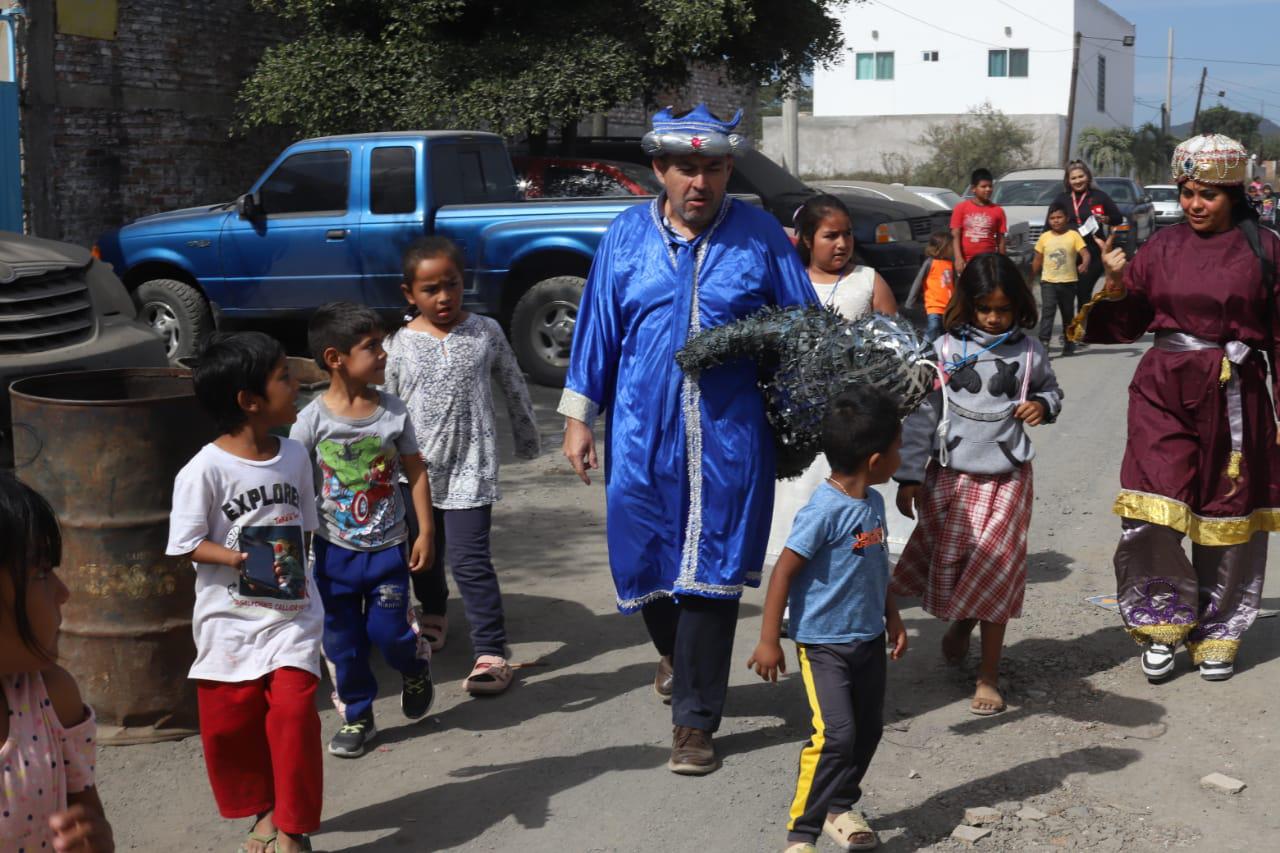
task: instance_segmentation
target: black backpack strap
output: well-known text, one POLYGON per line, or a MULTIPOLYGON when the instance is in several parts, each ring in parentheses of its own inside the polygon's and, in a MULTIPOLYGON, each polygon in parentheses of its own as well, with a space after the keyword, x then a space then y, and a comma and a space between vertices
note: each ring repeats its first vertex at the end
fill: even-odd
MULTIPOLYGON (((1266 313, 1269 335, 1271 339, 1271 351, 1275 346, 1276 303, 1275 288, 1275 262, 1267 258, 1262 242, 1257 221, 1251 218, 1245 218, 1240 223, 1240 227, 1252 251, 1259 260, 1261 268, 1261 277, 1264 288, 1267 308, 1266 313)), ((1272 360, 1272 353, 1268 350, 1267 357, 1273 381, 1275 380, 1275 365, 1272 360)))

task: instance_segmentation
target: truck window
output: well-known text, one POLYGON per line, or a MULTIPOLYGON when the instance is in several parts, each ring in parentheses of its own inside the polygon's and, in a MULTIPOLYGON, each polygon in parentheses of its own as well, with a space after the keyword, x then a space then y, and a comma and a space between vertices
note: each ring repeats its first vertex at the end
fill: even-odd
POLYGON ((342 213, 347 210, 349 178, 349 153, 342 149, 302 152, 290 156, 264 181, 259 190, 262 206, 268 215, 328 212, 342 213))
POLYGON ((415 150, 409 146, 378 147, 371 152, 370 171, 370 212, 376 214, 390 214, 411 213, 416 210, 416 175, 415 150))

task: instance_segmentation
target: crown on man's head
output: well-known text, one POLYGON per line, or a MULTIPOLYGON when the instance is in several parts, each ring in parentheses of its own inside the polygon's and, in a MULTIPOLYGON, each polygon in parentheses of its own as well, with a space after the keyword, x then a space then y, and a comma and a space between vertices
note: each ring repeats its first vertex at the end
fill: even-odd
POLYGON ((750 147, 747 139, 734 131, 742 118, 742 110, 738 110, 730 120, 720 119, 709 110, 704 102, 690 110, 674 114, 670 106, 652 115, 653 129, 642 138, 642 149, 653 157, 676 155, 699 154, 706 156, 726 156, 750 147))

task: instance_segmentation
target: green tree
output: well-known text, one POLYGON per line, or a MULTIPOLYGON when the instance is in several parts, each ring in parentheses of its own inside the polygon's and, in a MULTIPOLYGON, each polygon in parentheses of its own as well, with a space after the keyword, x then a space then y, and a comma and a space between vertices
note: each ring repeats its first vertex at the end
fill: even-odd
POLYGON ((1127 174, 1134 166, 1134 132, 1127 128, 1111 128, 1107 129, 1087 128, 1077 136, 1077 145, 1081 157, 1089 163, 1094 171, 1104 174, 1116 175, 1127 174))
POLYGON ((972 171, 980 167, 987 168, 997 177, 1006 172, 1028 166, 1034 134, 1027 127, 992 107, 989 102, 956 119, 930 125, 920 139, 920 144, 933 155, 917 168, 913 180, 922 185, 951 187, 961 193, 967 188, 972 171))
POLYGON ((597 0, 254 0, 256 7, 288 19, 297 29, 299 37, 268 50, 240 93, 241 127, 288 126, 306 135, 416 127, 473 127, 509 135, 542 134, 556 124, 571 134, 579 119, 640 97, 646 102, 687 82, 693 65, 707 62, 725 68, 729 82, 754 84, 775 80, 798 86, 804 71, 834 59, 843 45, 839 22, 832 12, 848 0, 597 0))
POLYGON ((1247 147, 1251 148, 1256 146, 1260 140, 1259 128, 1261 123, 1261 117, 1251 112, 1240 112, 1219 104, 1200 111, 1197 123, 1198 132, 1223 134, 1239 141, 1247 147))
POLYGON ((1143 183, 1167 183, 1171 178, 1171 165, 1172 153, 1178 142, 1174 136, 1163 131, 1160 127, 1150 122, 1144 124, 1134 133, 1131 151, 1134 165, 1139 181, 1143 183))

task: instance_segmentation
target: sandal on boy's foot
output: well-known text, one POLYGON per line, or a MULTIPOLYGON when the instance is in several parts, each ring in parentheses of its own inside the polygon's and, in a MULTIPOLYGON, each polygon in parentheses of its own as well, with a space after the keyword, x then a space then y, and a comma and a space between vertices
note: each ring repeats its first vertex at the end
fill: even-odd
POLYGON ((1151 643, 1141 654, 1141 669, 1150 683, 1157 683, 1163 681, 1171 675, 1175 667, 1174 650, 1173 646, 1161 643, 1151 643))
POLYGON ((439 652, 445 647, 448 633, 448 620, 445 614, 424 614, 420 607, 414 607, 415 617, 421 636, 427 640, 432 652, 439 652))
POLYGON ((1230 679, 1233 675, 1234 671, 1232 662, 1215 661, 1205 660, 1199 664, 1199 670, 1202 678, 1209 681, 1224 681, 1230 679))
POLYGON ((355 758, 363 755, 371 741, 376 737, 377 733, 372 714, 344 724, 329 742, 328 751, 331 755, 346 758, 355 758))
POLYGON ((969 709, 972 714, 979 716, 991 716, 1004 712, 1007 706, 997 689, 993 687, 989 688, 995 692, 995 697, 979 696, 979 691, 986 685, 980 681, 969 709))
POLYGON ((806 842, 797 842, 788 845, 782 853, 817 853, 817 848, 814 843, 806 842))
POLYGON ((464 682, 464 690, 473 695, 489 695, 502 693, 509 687, 513 679, 513 670, 505 658, 495 655, 479 655, 473 669, 464 682))
POLYGON ((875 849, 878 845, 878 838, 861 813, 851 810, 835 818, 824 821, 823 831, 840 849, 848 851, 875 849))
POLYGON ((249 848, 247 846, 247 842, 257 842, 263 845, 263 850, 268 852, 272 849, 268 846, 275 843, 277 839, 277 833, 274 831, 268 834, 261 834, 256 832, 255 829, 260 819, 254 821, 254 823, 249 832, 247 833, 245 842, 238 847, 237 853, 248 853, 249 848))
MULTIPOLYGON (((302 851, 313 851, 312 842, 309 835, 305 834, 299 834, 292 836, 297 843, 302 851)), ((279 842, 277 839, 276 843, 277 847, 271 849, 268 853, 278 853, 278 848, 279 842)))

